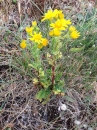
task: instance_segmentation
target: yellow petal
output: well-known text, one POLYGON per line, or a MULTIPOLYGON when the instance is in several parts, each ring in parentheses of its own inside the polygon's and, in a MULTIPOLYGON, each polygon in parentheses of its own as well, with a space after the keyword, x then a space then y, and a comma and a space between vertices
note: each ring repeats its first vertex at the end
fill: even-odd
POLYGON ((49 33, 50 36, 53 36, 54 34, 53 30, 52 29, 49 33))
POLYGON ((60 36, 61 34, 61 33, 58 29, 54 29, 54 35, 56 36, 60 36))

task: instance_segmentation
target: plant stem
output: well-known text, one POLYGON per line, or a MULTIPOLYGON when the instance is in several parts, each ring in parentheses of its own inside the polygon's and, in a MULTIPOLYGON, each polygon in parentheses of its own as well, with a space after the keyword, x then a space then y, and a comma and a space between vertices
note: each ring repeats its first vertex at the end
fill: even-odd
POLYGON ((54 86, 55 74, 55 65, 53 65, 52 68, 52 89, 54 86))

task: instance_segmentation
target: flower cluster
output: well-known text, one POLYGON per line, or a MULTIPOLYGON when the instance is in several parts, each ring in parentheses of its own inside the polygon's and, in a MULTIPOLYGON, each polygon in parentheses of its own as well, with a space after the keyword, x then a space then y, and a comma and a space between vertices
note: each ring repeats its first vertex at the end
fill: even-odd
POLYGON ((30 40, 37 44, 37 47, 41 49, 43 46, 47 46, 48 42, 48 41, 45 37, 44 39, 37 25, 37 23, 38 22, 34 21, 33 20, 32 25, 31 27, 26 27, 26 31, 28 34, 30 38, 28 39, 30 40))
MULTIPOLYGON (((64 31, 68 32, 70 33, 66 33, 73 39, 77 39, 80 35, 80 34, 76 29, 73 25, 72 27, 72 23, 71 21, 66 19, 62 11, 63 10, 54 9, 56 10, 48 10, 47 13, 45 13, 41 21, 43 22, 45 21, 49 21, 49 31, 48 33, 50 37, 54 37, 54 36, 56 37, 61 36, 61 37, 65 34, 64 31)), ((32 26, 25 27, 27 28, 25 29, 29 37, 29 40, 36 44, 39 49, 43 48, 43 47, 48 45, 48 39, 43 37, 41 32, 40 31, 40 30, 37 25, 37 23, 38 22, 34 21, 32 22, 32 26)), ((23 40, 20 45, 22 49, 26 48, 26 42, 27 41, 23 40)))
MULTIPOLYGON (((29 37, 29 40, 36 44, 39 49, 40 49, 44 46, 47 46, 48 45, 48 41, 45 37, 44 39, 37 25, 37 23, 38 22, 34 21, 33 20, 32 25, 30 28, 29 26, 25 28, 27 29, 25 29, 29 37)), ((22 40, 22 43, 21 41, 20 47, 24 49, 25 47, 26 49, 26 40, 22 40)))
POLYGON ((58 10, 56 8, 53 12, 53 10, 48 10, 46 14, 45 12, 45 15, 44 15, 42 20, 41 21, 49 20, 50 22, 50 30, 49 35, 52 36, 60 36, 63 32, 63 31, 67 30, 69 28, 70 31, 70 37, 74 39, 77 39, 80 35, 80 34, 76 29, 74 26, 71 26, 70 25, 72 24, 70 20, 68 20, 65 18, 63 13, 62 10, 58 10), (68 27, 70 26, 70 27, 71 28, 68 27))
MULTIPOLYGON (((33 84, 36 86, 37 85, 41 86, 41 90, 37 93, 36 98, 41 101, 47 99, 45 100, 49 100, 50 96, 52 93, 53 91, 53 94, 58 95, 64 96, 64 80, 62 76, 64 74, 58 69, 62 66, 61 65, 59 62, 62 57, 62 54, 61 49, 64 45, 64 38, 68 39, 69 38, 71 42, 71 39, 76 39, 80 36, 80 32, 78 32, 76 28, 72 25, 72 22, 68 19, 66 19, 62 11, 57 9, 53 10, 49 9, 43 16, 41 21, 43 26, 43 30, 40 29, 36 21, 32 21, 32 22, 31 26, 27 26, 25 29, 25 30, 27 34, 27 41, 26 40, 22 40, 20 44, 20 46, 23 50, 24 49, 27 47, 27 54, 30 54, 26 57, 32 60, 27 60, 27 64, 23 64, 25 68, 29 67, 30 68, 31 66, 31 73, 33 68, 34 69, 35 77, 33 80, 33 84), (48 45, 49 43, 49 45, 44 52, 44 49, 43 51, 39 50, 48 45), (30 42, 30 44, 28 46, 26 42, 30 42), (44 36, 42 32, 43 32, 44 30, 45 36, 44 36), (62 43, 63 41, 63 45, 62 43)), ((62 110, 67 110, 66 105, 61 105, 60 108, 62 110)), ((25 51, 22 52, 25 54, 25 51)))

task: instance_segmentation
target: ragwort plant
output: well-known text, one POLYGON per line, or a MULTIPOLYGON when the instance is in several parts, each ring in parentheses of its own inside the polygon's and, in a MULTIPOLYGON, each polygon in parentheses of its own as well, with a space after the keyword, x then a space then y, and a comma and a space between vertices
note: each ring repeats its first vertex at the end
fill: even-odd
POLYGON ((57 9, 53 10, 48 10, 44 15, 42 18, 41 23, 43 23, 43 27, 44 28, 40 29, 36 21, 32 21, 32 26, 27 26, 25 30, 26 30, 27 34, 27 40, 25 40, 23 39, 20 44, 20 46, 23 50, 24 54, 27 53, 31 52, 31 56, 32 58, 28 64, 28 66, 29 68, 30 66, 34 73, 33 83, 34 85, 39 87, 40 91, 36 94, 36 98, 41 101, 48 101, 50 98, 51 94, 60 95, 64 95, 64 80, 62 76, 63 74, 64 73, 59 70, 60 68, 59 63, 60 63, 62 58, 62 54, 61 50, 64 44, 65 44, 64 39, 66 40, 67 39, 73 40, 77 39, 80 35, 80 31, 79 33, 76 28, 73 26, 71 21, 65 18, 63 13, 62 10, 58 10, 57 9))

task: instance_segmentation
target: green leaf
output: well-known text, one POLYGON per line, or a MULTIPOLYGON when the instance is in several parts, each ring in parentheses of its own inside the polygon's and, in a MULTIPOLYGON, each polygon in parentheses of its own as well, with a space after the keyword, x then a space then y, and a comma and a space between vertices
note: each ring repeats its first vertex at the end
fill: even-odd
POLYGON ((36 95, 36 99, 37 99, 41 102, 43 100, 47 100, 49 97, 51 93, 51 90, 46 90, 48 89, 44 90, 46 89, 41 89, 36 95))
POLYGON ((17 3, 17 0, 12 0, 12 3, 15 4, 17 3))
POLYGON ((71 47, 70 52, 79 52, 83 50, 84 50, 85 46, 84 46, 80 48, 72 48, 71 47))

